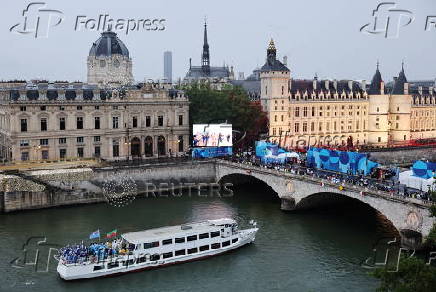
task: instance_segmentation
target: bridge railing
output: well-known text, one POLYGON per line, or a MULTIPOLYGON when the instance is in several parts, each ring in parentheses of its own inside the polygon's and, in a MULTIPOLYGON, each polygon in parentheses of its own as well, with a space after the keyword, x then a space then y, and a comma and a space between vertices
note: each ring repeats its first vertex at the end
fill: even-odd
POLYGON ((341 186, 346 190, 355 192, 362 193, 362 195, 367 195, 377 197, 382 197, 389 200, 398 200, 407 203, 412 203, 421 206, 428 207, 433 203, 429 201, 412 198, 406 197, 392 193, 380 190, 374 190, 367 187, 357 186, 353 184, 341 182, 339 183, 334 183, 326 179, 320 178, 313 175, 303 174, 294 174, 286 171, 261 167, 246 163, 233 162, 226 160, 217 160, 217 162, 236 168, 243 168, 250 171, 252 170, 266 174, 277 175, 302 181, 306 181, 310 183, 317 184, 323 184, 331 187, 338 188, 341 186))

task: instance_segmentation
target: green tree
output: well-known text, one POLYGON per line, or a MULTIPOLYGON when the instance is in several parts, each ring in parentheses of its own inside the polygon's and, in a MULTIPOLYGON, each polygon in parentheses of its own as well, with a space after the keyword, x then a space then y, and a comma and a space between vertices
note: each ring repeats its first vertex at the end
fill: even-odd
POLYGON ((380 286, 376 291, 385 292, 431 292, 436 291, 436 268, 427 264, 422 260, 416 257, 402 257, 400 260, 398 270, 397 272, 390 271, 386 268, 377 269, 373 272, 375 277, 381 280, 380 286))
POLYGON ((227 121, 233 125, 233 128, 242 132, 246 132, 246 138, 244 144, 239 146, 250 146, 258 138, 259 134, 267 132, 267 119, 266 115, 261 109, 260 104, 250 100, 244 89, 240 87, 233 87, 229 86, 219 90, 212 89, 208 84, 194 84, 185 88, 185 92, 190 101, 190 121, 191 125, 201 123, 214 123, 227 121))

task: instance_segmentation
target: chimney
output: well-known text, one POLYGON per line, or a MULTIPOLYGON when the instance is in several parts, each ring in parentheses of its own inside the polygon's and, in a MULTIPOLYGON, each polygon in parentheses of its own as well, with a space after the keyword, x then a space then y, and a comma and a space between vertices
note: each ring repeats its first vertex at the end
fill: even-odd
POLYGON ((405 83, 404 84, 404 94, 407 95, 409 94, 409 83, 407 82, 405 83))
POLYGON ((329 80, 325 80, 325 87, 328 92, 329 90, 329 80))
POLYGON ((366 87, 367 83, 366 85, 366 80, 362 80, 361 83, 362 90, 366 91, 366 87))
POLYGON ((335 90, 336 92, 337 90, 337 81, 335 78, 333 81, 333 86, 335 90))
POLYGON ((380 85, 380 94, 383 95, 385 94, 385 84, 383 80, 380 85))
POLYGON ((352 91, 353 87, 353 81, 351 80, 349 80, 348 83, 349 90, 352 91))
POLYGON ((419 95, 422 95, 423 93, 423 88, 424 87, 420 86, 419 85, 418 90, 419 95))
POLYGON ((317 90, 317 80, 316 77, 313 81, 313 90, 317 90))
POLYGON ((287 65, 288 57, 286 56, 284 56, 283 59, 283 63, 286 67, 287 65))

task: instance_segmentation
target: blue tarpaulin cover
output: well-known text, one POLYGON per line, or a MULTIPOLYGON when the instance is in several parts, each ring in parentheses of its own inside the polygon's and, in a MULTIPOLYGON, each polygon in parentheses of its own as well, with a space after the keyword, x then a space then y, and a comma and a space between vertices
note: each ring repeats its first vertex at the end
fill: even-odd
POLYGON ((310 147, 307 153, 307 166, 312 167, 345 173, 350 173, 355 174, 363 172, 366 175, 370 173, 373 168, 378 166, 378 163, 369 160, 367 154, 354 152, 332 150, 312 147, 310 147))
POLYGON ((427 179, 432 178, 434 177, 436 170, 436 163, 432 162, 426 162, 418 160, 417 162, 416 160, 412 167, 413 176, 414 176, 427 179))

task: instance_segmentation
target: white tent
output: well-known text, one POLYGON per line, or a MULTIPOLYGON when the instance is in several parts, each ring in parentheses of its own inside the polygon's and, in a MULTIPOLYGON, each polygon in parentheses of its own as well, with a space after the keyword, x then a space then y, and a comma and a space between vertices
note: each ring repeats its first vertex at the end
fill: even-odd
POLYGON ((282 153, 278 155, 280 157, 295 158, 299 159, 300 157, 298 153, 294 152, 284 152, 286 153, 282 153))
POLYGON ((434 178, 425 179, 414 176, 412 170, 408 170, 408 171, 401 172, 399 175, 399 179, 400 183, 405 185, 408 187, 414 188, 419 190, 426 191, 430 188, 431 188, 435 180, 434 178))

